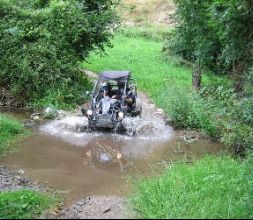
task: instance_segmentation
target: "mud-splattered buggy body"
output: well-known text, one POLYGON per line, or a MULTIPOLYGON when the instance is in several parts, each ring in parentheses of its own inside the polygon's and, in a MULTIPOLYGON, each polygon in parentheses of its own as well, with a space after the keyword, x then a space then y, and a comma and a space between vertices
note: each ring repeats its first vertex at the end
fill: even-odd
POLYGON ((89 129, 106 128, 113 129, 116 131, 124 130, 123 123, 126 117, 130 117, 141 116, 142 110, 141 103, 137 96, 137 88, 135 80, 131 78, 131 71, 105 71, 99 74, 99 78, 95 84, 92 92, 87 94, 91 97, 89 109, 82 110, 83 114, 88 117, 89 122, 88 127, 89 129), (134 102, 131 107, 126 108, 126 99, 129 93, 130 92, 134 97, 134 102), (103 86, 105 83, 109 84, 109 91, 106 97, 103 90, 103 86))

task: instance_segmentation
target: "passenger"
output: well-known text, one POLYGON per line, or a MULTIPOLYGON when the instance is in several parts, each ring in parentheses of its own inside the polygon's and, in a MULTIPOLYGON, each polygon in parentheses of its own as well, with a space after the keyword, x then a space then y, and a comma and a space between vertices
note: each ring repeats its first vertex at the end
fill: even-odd
POLYGON ((118 82, 118 95, 117 93, 118 99, 122 99, 121 98, 124 92, 125 83, 123 82, 118 82))
POLYGON ((124 98, 125 104, 124 109, 129 113, 134 110, 136 101, 136 97, 135 96, 130 88, 127 88, 126 91, 126 95, 125 100, 124 98))

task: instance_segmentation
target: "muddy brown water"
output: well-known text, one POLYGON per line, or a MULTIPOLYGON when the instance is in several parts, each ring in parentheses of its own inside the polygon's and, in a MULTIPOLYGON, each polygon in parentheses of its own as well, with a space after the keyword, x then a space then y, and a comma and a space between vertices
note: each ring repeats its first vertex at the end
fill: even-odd
MULTIPOLYGON (((126 123, 129 133, 123 135, 100 132, 86 133, 80 131, 80 127, 86 124, 87 120, 77 114, 73 113, 66 115, 59 120, 43 122, 32 129, 33 135, 27 138, 20 143, 22 147, 20 151, 0 159, 0 164, 12 170, 24 170, 26 177, 35 182, 39 182, 55 189, 59 192, 63 194, 67 204, 84 197, 96 195, 117 195, 121 196, 128 192, 130 187, 128 179, 129 176, 152 175, 154 167, 162 169, 164 164, 173 161, 179 161, 183 160, 190 161, 199 158, 208 153, 215 154, 219 153, 223 148, 221 144, 214 142, 209 139, 198 139, 194 140, 185 138, 179 132, 164 124, 162 117, 157 114, 156 109, 151 103, 145 103, 147 110, 143 118, 129 119, 126 123), (136 131, 136 135, 130 136, 133 126, 136 131)), ((15 114, 22 121, 31 114, 17 113, 15 114)))

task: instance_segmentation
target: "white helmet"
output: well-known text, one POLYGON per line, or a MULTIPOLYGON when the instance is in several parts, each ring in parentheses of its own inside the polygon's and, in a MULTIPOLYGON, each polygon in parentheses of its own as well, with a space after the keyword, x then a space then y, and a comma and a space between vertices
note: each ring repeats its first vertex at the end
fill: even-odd
POLYGON ((109 82, 103 82, 102 87, 109 87, 110 86, 109 82))

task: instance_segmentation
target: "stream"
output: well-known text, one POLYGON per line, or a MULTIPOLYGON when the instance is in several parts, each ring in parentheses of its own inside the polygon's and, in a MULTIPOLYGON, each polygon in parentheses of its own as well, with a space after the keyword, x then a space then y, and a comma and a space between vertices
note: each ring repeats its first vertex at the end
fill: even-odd
MULTIPOLYGON (((90 132, 92 133, 81 132, 81 127, 87 125, 87 119, 80 115, 79 111, 66 113, 64 116, 57 120, 42 121, 31 128, 33 135, 23 140, 19 143, 22 146, 19 152, 11 154, 0 159, 0 165, 4 165, 11 170, 17 170, 22 169, 24 172, 24 176, 34 182, 42 183, 59 191, 61 191, 65 199, 66 204, 70 204, 79 199, 89 196, 123 196, 130 190, 129 181, 129 176, 153 175, 155 170, 162 170, 167 163, 185 160, 186 162, 190 162, 201 157, 206 154, 218 154, 223 148, 222 144, 213 141, 208 138, 202 138, 196 134, 190 135, 182 131, 176 131, 170 126, 166 125, 162 116, 161 110, 157 109, 142 93, 143 117, 131 118, 125 120, 125 127, 130 131, 125 134, 113 134, 109 132, 90 132), (136 134, 132 137, 131 132, 134 127, 136 134)), ((21 120, 29 119, 30 113, 21 112, 11 113, 21 120)))

